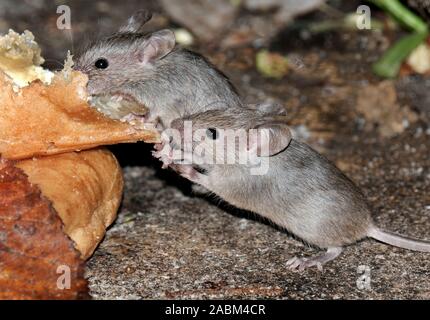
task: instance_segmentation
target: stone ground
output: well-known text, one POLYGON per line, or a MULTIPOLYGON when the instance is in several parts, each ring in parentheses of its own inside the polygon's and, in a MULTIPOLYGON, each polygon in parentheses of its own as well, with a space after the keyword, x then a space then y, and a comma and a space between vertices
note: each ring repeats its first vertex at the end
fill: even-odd
MULTIPOLYGON (((298 274, 288 271, 284 265, 290 257, 316 254, 318 250, 306 246, 276 227, 252 214, 239 212, 215 200, 193 194, 189 183, 166 170, 160 170, 160 164, 150 158, 151 145, 137 144, 112 147, 124 168, 125 186, 124 199, 118 218, 88 264, 87 272, 92 296, 96 299, 205 298, 344 299, 430 299, 430 278, 429 255, 394 248, 372 240, 365 240, 348 247, 338 259, 326 265, 323 274, 314 268, 298 274), (362 288, 357 283, 361 276, 360 265, 370 270, 370 287, 362 288)), ((398 80, 382 81, 372 74, 370 66, 398 35, 399 31, 379 32, 333 31, 308 37, 292 28, 287 28, 273 41, 271 48, 300 62, 281 80, 265 79, 257 72, 254 65, 255 49, 248 47, 209 51, 196 46, 230 76, 241 92, 250 101, 275 100, 285 104, 297 137, 306 141, 333 161, 364 190, 373 208, 376 224, 386 229, 430 241, 430 140, 429 77, 405 74, 398 80)), ((95 29, 109 33, 138 6, 139 1, 129 1, 118 10, 110 10, 121 4, 109 1, 73 1, 72 12, 77 20, 73 41, 47 23, 56 19, 53 1, 4 1, 0 3, 0 31, 4 33, 10 26, 21 31, 26 28, 32 30, 43 47, 50 67, 57 67, 67 48, 78 47, 84 34, 97 33, 95 29)), ((316 14, 306 19, 320 19, 322 15, 316 14)))

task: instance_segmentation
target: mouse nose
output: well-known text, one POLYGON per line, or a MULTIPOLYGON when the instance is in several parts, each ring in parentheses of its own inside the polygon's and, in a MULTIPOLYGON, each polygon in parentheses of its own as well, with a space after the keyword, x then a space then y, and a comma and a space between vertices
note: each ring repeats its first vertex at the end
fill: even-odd
POLYGON ((73 68, 73 70, 88 74, 89 69, 90 70, 89 66, 88 66, 84 64, 78 63, 80 62, 75 62, 72 68, 73 68))
POLYGON ((72 68, 77 71, 83 72, 83 69, 81 65, 76 63, 76 61, 72 68))

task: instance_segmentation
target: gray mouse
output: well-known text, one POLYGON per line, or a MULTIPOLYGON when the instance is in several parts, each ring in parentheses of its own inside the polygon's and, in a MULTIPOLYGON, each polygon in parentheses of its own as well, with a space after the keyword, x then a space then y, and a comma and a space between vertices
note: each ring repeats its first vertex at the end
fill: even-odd
POLYGON ((152 17, 151 13, 144 11, 137 11, 117 33, 93 42, 78 55, 74 68, 88 75, 89 80, 87 88, 90 96, 106 96, 129 101, 124 107, 100 110, 112 118, 117 119, 123 118, 130 114, 142 117, 148 122, 159 123, 164 127, 168 127, 170 122, 186 113, 190 114, 211 109, 219 109, 242 106, 242 101, 229 79, 201 55, 180 47, 176 45, 174 32, 166 29, 147 34, 142 32, 143 27, 152 17))
POLYGON ((237 109, 211 110, 191 115, 187 115, 172 122, 170 132, 162 133, 166 143, 164 148, 154 152, 155 156, 184 177, 203 186, 233 206, 256 213, 270 220, 310 244, 327 250, 324 254, 308 258, 299 258, 295 257, 286 263, 291 270, 302 270, 313 265, 322 270, 322 265, 335 258, 341 253, 343 247, 369 237, 394 246, 424 252, 430 252, 430 242, 411 239, 379 229, 373 222, 369 205, 359 188, 332 163, 306 144, 293 139, 284 117, 277 114, 246 108, 237 109), (268 168, 263 174, 251 174, 259 160, 265 160, 268 168), (245 143, 240 144, 239 133, 242 129, 248 134, 245 143), (226 163, 227 156, 233 154, 233 162, 226 163), (227 150, 228 140, 236 142, 227 150), (246 155, 239 164, 240 155, 246 155), (174 151, 180 154, 173 156, 174 151), (186 130, 191 128, 191 133, 186 130))

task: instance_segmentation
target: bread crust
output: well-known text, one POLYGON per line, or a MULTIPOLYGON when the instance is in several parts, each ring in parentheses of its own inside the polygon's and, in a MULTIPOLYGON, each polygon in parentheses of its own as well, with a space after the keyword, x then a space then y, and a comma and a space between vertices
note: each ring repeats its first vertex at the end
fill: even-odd
POLYGON ((0 153, 2 157, 9 159, 23 159, 43 155, 50 155, 93 148, 97 146, 128 142, 144 141, 149 142, 160 142, 158 132, 150 125, 140 128, 118 120, 110 119, 88 105, 87 100, 86 86, 88 79, 86 75, 77 71, 72 71, 67 78, 63 72, 56 73, 52 82, 48 87, 40 81, 34 81, 28 86, 17 89, 9 77, 0 71, 0 153))
POLYGON ((86 151, 62 154, 25 160, 17 162, 16 166, 24 171, 31 183, 39 187, 44 197, 51 201, 54 208, 58 213, 64 225, 64 231, 75 243, 83 259, 90 257, 99 243, 103 238, 106 229, 115 219, 122 196, 123 184, 122 171, 116 159, 112 153, 105 149, 98 148, 86 151))

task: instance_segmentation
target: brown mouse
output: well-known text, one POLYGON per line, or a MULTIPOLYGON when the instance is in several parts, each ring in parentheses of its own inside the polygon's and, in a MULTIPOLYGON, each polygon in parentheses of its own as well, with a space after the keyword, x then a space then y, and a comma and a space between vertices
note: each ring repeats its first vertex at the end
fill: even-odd
POLYGON ((247 108, 242 109, 210 110, 173 120, 171 132, 164 132, 163 136, 170 142, 169 146, 153 153, 160 159, 187 179, 203 186, 229 203, 239 208, 251 211, 265 217, 308 243, 327 250, 324 254, 309 258, 293 258, 287 262, 290 269, 299 270, 316 265, 320 270, 323 264, 337 257, 345 246, 367 237, 398 247, 424 252, 430 252, 430 242, 411 239, 382 230, 375 226, 368 203, 359 188, 332 163, 306 144, 293 139, 284 118, 269 112, 262 112, 247 108), (259 161, 266 161, 266 170, 256 174, 251 171, 259 165, 259 161), (245 143, 239 144, 238 133, 245 129, 248 135, 245 143), (236 163, 226 164, 227 155, 233 154, 236 163), (227 139, 236 143, 227 151, 227 139), (192 133, 186 130, 190 128, 192 123, 192 133), (180 153, 174 157, 173 152, 180 153), (238 161, 242 155, 242 163, 238 161), (251 131, 258 134, 253 136, 251 131))

